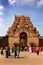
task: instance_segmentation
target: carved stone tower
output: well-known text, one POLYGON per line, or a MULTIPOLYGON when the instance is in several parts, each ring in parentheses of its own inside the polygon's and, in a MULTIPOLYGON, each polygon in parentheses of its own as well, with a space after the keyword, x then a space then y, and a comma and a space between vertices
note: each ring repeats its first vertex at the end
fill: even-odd
POLYGON ((34 27, 30 20, 30 17, 29 16, 25 16, 21 15, 23 16, 15 16, 15 19, 13 24, 8 30, 7 34, 9 37, 8 38, 9 46, 13 46, 13 44, 18 43, 16 44, 20 44, 20 46, 27 46, 34 45, 38 46, 39 44, 39 33, 37 29, 35 28, 37 27, 34 27))

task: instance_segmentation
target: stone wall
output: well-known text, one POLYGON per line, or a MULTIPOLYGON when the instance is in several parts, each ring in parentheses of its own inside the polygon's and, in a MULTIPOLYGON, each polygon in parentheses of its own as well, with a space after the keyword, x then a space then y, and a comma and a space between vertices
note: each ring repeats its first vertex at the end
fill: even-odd
POLYGON ((43 46, 43 36, 40 36, 39 41, 39 46, 43 46))
POLYGON ((0 47, 3 47, 5 49, 6 46, 8 46, 8 37, 6 36, 4 37, 0 37, 0 47))

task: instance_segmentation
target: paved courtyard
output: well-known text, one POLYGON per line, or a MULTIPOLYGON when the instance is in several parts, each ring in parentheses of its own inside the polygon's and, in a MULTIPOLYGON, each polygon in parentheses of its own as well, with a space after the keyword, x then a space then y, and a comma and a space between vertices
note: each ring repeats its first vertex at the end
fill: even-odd
POLYGON ((37 54, 35 53, 24 52, 20 52, 20 58, 14 58, 14 55, 12 55, 8 58, 5 58, 5 54, 3 55, 0 54, 0 65, 43 65, 43 52, 39 52, 41 53, 37 56, 37 54))

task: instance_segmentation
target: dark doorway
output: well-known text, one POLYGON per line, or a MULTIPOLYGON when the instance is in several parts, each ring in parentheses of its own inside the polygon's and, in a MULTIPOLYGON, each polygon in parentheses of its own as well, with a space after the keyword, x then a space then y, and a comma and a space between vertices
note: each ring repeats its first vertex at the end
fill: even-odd
POLYGON ((27 34, 25 32, 21 32, 23 33, 20 33, 20 46, 27 46, 27 34))

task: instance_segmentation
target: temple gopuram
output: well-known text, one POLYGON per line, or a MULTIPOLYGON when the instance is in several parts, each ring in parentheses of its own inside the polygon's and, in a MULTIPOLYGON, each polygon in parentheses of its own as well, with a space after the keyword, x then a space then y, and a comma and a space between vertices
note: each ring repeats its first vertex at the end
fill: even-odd
POLYGON ((9 46, 11 47, 16 44, 16 45, 19 44, 21 46, 43 46, 43 36, 40 36, 39 32, 36 27, 34 27, 31 21, 29 16, 25 16, 21 15, 23 16, 16 16, 14 17, 14 21, 11 27, 9 27, 7 32, 6 36, 0 36, 0 47, 6 48, 4 47, 9 46))
POLYGON ((23 16, 15 16, 15 19, 12 26, 10 27, 9 28, 7 32, 8 40, 9 45, 10 47, 14 45, 12 44, 16 44, 15 43, 20 45, 21 46, 31 46, 29 45, 34 46, 39 46, 39 31, 35 28, 37 27, 34 27, 31 21, 29 16, 25 16, 21 15, 23 16))

